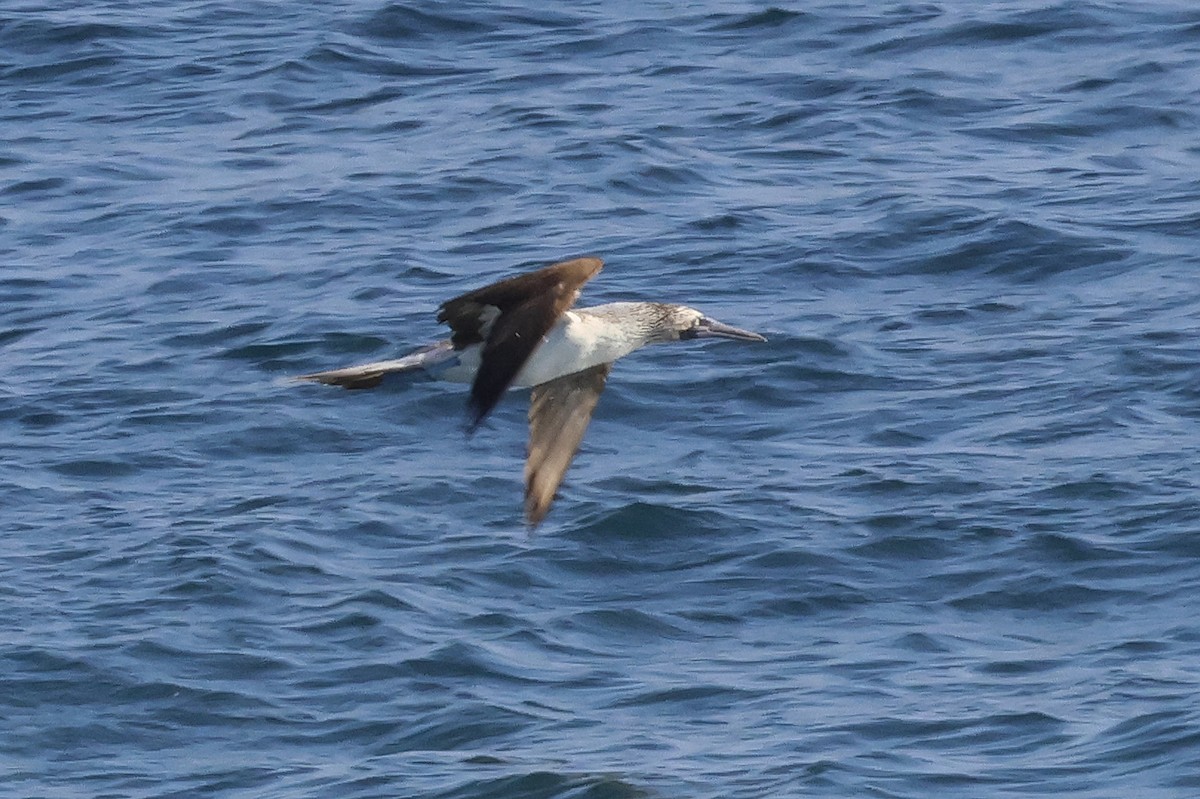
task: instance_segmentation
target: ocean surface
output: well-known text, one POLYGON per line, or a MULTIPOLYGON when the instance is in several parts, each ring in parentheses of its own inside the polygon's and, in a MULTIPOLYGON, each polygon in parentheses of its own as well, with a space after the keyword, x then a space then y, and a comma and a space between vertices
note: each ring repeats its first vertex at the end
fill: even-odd
POLYGON ((1200 5, 1190 2, 610 2, 6 2, 0 21, 0 797, 559 799, 823 797, 1196 797, 1200 781, 1200 5), (577 460, 545 525, 531 533, 520 518, 527 398, 514 391, 475 436, 464 436, 465 389, 425 380, 365 393, 288 383, 288 376, 396 355, 442 336, 434 311, 443 299, 527 269, 586 253, 606 259, 583 304, 642 298, 683 302, 770 338, 766 345, 715 341, 648 348, 617 364, 577 460))

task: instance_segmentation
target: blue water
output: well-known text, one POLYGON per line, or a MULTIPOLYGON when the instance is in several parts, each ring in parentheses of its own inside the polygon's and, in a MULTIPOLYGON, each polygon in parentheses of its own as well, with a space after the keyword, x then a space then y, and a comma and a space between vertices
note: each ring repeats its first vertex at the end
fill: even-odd
POLYGON ((641 797, 1194 797, 1200 790, 1200 9, 1192 2, 819 2, 792 9, 741 3, 116 2, 56 5, 9 0, 0 10, 0 792, 13 797, 358 797, 610 799, 641 797), (441 335, 433 311, 441 300, 517 271, 583 253, 607 259, 584 300, 674 299, 770 337, 763 346, 720 342, 652 348, 619 363, 548 523, 531 535, 520 521, 526 398, 515 393, 467 440, 463 389, 429 382, 356 394, 284 382, 285 376, 395 355, 441 335))

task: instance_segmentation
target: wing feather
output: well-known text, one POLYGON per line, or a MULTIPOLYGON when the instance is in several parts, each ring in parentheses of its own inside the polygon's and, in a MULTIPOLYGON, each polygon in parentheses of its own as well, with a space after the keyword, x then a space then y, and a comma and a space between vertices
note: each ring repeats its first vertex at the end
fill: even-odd
POLYGON ((525 512, 527 522, 532 526, 539 524, 547 513, 588 426, 613 364, 606 363, 535 386, 532 392, 529 414, 530 436, 525 472, 525 512))
POLYGON ((472 417, 469 426, 473 431, 493 409, 527 361, 562 314, 573 305, 583 285, 601 270, 603 262, 596 258, 581 258, 555 264, 534 272, 509 278, 449 300, 440 307, 438 320, 451 326, 453 344, 456 350, 482 342, 480 367, 472 384, 469 402, 472 417))

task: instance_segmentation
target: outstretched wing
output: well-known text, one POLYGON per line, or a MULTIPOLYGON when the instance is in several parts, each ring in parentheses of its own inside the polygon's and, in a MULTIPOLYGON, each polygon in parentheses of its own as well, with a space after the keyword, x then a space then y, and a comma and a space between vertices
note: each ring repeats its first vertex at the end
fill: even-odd
POLYGON ((525 472, 525 512, 527 522, 532 526, 539 524, 547 513, 590 421, 613 364, 606 363, 535 386, 532 391, 529 415, 530 435, 525 472))
POLYGON ((482 343, 480 366, 472 384, 469 404, 472 415, 470 429, 477 427, 496 405, 534 351, 562 314, 573 305, 583 285, 602 269, 602 260, 595 258, 581 258, 555 264, 534 272, 501 281, 450 300, 440 306, 438 320, 449 325, 453 334, 451 339, 455 350, 482 343))

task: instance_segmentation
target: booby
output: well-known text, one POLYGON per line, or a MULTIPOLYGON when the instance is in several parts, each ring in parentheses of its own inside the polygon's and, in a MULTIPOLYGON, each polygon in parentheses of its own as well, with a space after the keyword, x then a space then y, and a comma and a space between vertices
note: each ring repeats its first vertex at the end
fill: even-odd
POLYGON ((475 431, 510 388, 532 387, 529 415, 530 436, 525 471, 525 518, 532 528, 544 519, 582 438, 614 362, 647 344, 714 337, 746 341, 766 341, 762 335, 720 323, 687 306, 654 302, 619 302, 571 310, 584 284, 603 268, 600 258, 588 257, 565 261, 488 285, 442 303, 436 319, 450 327, 451 337, 400 358, 303 375, 295 378, 353 389, 375 388, 387 374, 424 370, 443 380, 470 383, 468 431, 475 431))

